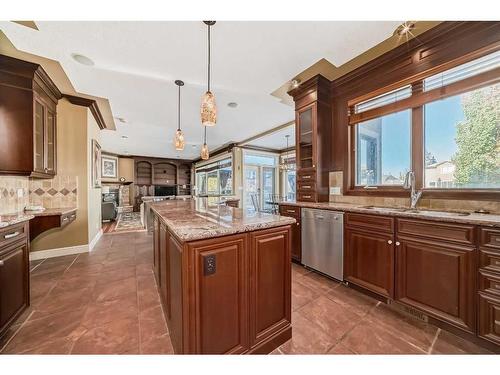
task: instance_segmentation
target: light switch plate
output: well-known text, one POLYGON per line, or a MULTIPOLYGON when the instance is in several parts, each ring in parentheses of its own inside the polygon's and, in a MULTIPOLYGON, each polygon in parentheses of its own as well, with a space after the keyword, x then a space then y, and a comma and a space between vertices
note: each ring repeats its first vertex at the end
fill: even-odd
POLYGON ((341 191, 340 187, 330 187, 330 195, 341 195, 341 191))
POLYGON ((17 191, 17 196, 18 198, 22 198, 24 195, 24 190, 22 188, 18 188, 17 191))

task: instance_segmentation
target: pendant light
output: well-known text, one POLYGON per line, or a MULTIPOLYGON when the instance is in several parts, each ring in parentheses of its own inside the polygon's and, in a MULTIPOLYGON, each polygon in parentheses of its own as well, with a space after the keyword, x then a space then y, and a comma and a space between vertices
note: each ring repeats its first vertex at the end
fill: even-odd
POLYGON ((289 158, 288 154, 289 148, 289 139, 290 135, 286 135, 286 153, 284 157, 283 156, 283 161, 279 166, 280 170, 286 171, 290 171, 294 170, 293 165, 289 163, 289 158))
POLYGON ((206 138, 207 130, 205 126, 204 131, 204 142, 202 146, 200 155, 202 160, 206 160, 209 159, 209 150, 206 142, 206 138))
POLYGON ((174 145, 175 143, 175 149, 179 151, 181 151, 184 149, 185 145, 184 135, 181 129, 180 112, 181 88, 184 84, 184 82, 180 80, 176 80, 175 83, 178 87, 178 127, 175 136, 174 145))
POLYGON ((211 28, 215 23, 217 21, 202 21, 207 25, 208 29, 208 81, 207 90, 205 94, 203 95, 201 105, 201 121, 203 126, 215 126, 216 122, 217 112, 215 97, 210 90, 210 67, 211 53, 210 55, 211 47, 211 39, 210 34, 211 28))

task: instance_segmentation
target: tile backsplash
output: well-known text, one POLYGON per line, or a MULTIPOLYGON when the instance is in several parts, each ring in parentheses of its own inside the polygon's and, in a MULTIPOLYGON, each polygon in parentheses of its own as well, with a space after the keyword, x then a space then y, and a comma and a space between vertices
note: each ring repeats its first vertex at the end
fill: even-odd
MULTIPOLYGON (((331 194, 329 198, 330 202, 349 203, 364 205, 393 206, 400 206, 409 207, 409 198, 374 197, 362 196, 349 196, 343 195, 343 171, 330 172, 329 176, 330 188, 335 187, 340 188, 340 195, 333 195, 331 194)), ((500 214, 500 202, 490 201, 459 200, 445 199, 428 199, 422 198, 418 204, 418 208, 424 208, 438 210, 469 211, 473 211, 481 209, 489 211, 491 213, 500 214)))
POLYGON ((69 176, 59 175, 50 180, 30 179, 28 177, 6 176, 0 176, 0 214, 4 214, 13 213, 21 211, 28 205, 41 205, 47 208, 77 207, 78 198, 78 180, 77 176, 69 176))

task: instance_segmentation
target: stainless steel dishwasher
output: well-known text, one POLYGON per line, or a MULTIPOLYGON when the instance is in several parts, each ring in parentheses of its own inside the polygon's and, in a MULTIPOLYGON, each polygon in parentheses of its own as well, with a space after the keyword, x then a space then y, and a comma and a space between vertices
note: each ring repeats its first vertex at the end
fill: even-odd
POLYGON ((343 281, 343 213, 341 212, 306 208, 301 210, 302 228, 302 261, 304 265, 339 280, 343 281))

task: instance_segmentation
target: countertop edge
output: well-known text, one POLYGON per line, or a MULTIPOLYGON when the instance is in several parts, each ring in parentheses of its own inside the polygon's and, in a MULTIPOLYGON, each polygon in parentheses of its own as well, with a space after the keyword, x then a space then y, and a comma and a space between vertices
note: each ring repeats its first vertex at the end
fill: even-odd
MULTIPOLYGON (((487 218, 492 214, 472 214, 467 216, 442 216, 425 213, 426 214, 407 212, 390 211, 364 208, 360 205, 345 203, 323 202, 283 202, 278 205, 298 206, 297 207, 305 208, 322 209, 334 211, 351 212, 384 216, 418 219, 454 223, 476 225, 495 227, 500 227, 500 221, 495 218, 487 218), (475 216, 480 215, 480 217, 475 216)), ((493 214, 495 216, 500 216, 500 215, 493 214)))

